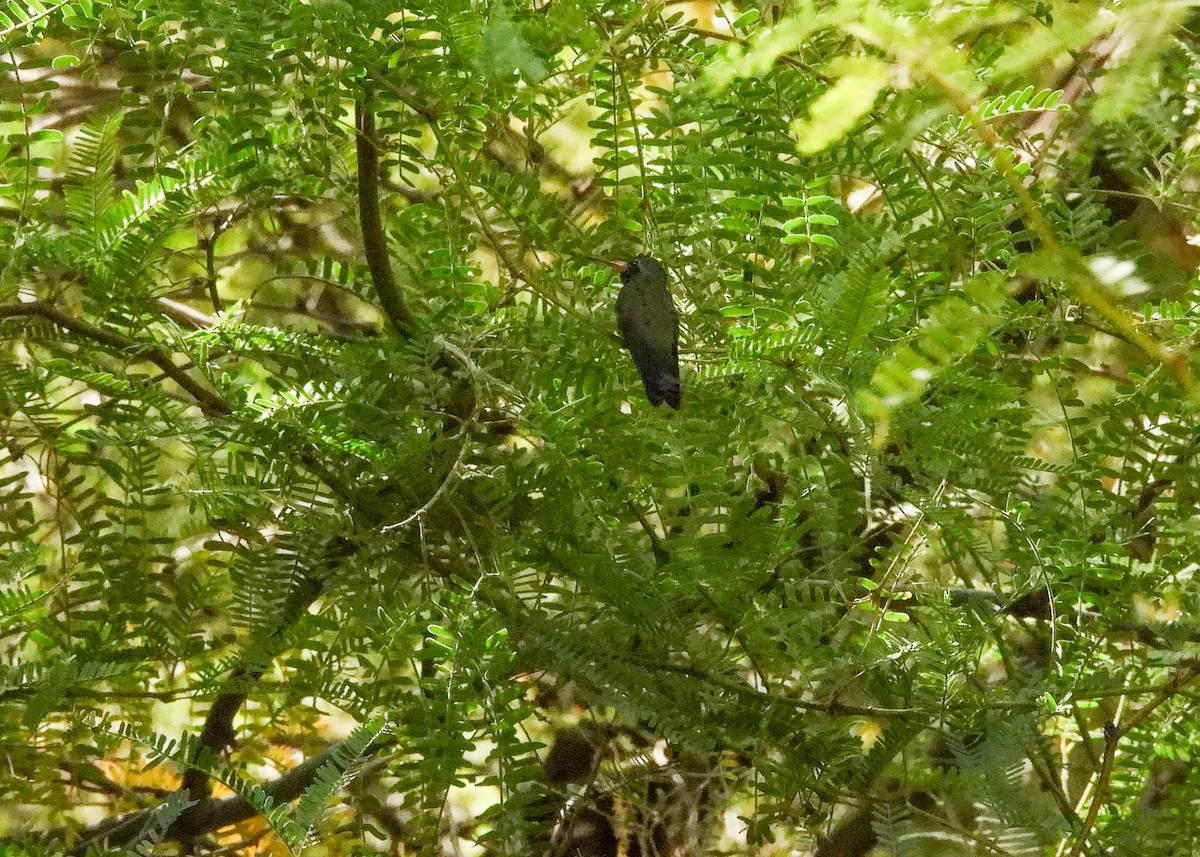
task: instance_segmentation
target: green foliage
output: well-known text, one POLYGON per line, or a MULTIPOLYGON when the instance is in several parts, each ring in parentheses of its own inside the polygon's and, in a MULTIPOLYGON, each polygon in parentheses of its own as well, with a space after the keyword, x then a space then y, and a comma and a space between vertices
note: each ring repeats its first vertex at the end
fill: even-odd
POLYGON ((483 851, 495 855, 726 852, 848 848, 892 854, 1179 853, 1194 836, 1197 559, 1195 145, 1199 64, 1188 10, 1143 2, 742 4, 382 2, 74 2, 47 6, 34 0, 2 9, 4 105, 0 110, 0 568, 0 738, 8 752, 0 836, 30 854, 69 848, 247 850, 262 843, 307 853, 483 851), (604 264, 644 251, 664 260, 681 313, 684 408, 652 410, 613 331, 617 276, 604 264), (598 748, 588 778, 561 791, 540 780, 539 753, 562 726, 587 727, 598 748), (234 807, 261 818, 216 832, 203 821, 234 807), (384 317, 390 285, 413 320, 384 317), (379 206, 372 200, 370 151, 378 151, 379 206), (392 274, 369 240, 378 220, 392 274))

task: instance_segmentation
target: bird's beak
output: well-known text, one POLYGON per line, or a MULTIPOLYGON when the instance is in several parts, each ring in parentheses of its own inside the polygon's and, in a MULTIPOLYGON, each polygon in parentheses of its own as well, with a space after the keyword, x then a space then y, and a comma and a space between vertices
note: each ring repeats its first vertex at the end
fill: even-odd
POLYGON ((585 256, 586 259, 592 262, 609 266, 615 269, 619 272, 623 272, 628 267, 626 263, 612 261, 596 257, 585 256))

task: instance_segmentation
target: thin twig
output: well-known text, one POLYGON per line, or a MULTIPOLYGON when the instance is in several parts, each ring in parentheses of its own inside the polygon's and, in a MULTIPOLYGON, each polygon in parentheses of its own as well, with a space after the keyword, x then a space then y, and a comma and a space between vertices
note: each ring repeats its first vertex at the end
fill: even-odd
POLYGON ((1088 813, 1076 837, 1074 845, 1066 857, 1078 857, 1083 851, 1087 839, 1095 825, 1101 805, 1106 797, 1115 761, 1115 756, 1120 735, 1120 731, 1113 723, 1109 722, 1104 725, 1105 746, 1100 773, 1095 786, 1093 797, 1088 813))
POLYGON ((1119 740, 1145 721, 1158 707, 1176 695, 1185 687, 1200 676, 1200 663, 1191 662, 1180 669, 1168 684, 1151 700, 1130 717, 1122 728, 1111 722, 1104 724, 1105 746, 1100 770, 1087 816, 1078 832, 1073 847, 1066 857, 1079 857, 1096 823, 1101 804, 1105 801, 1112 775, 1119 740))

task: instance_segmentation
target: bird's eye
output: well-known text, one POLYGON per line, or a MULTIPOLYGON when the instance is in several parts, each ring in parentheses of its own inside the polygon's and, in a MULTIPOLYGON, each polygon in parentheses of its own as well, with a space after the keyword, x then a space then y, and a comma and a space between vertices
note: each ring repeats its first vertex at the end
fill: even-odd
POLYGON ((627 266, 627 270, 631 273, 637 273, 640 269, 640 265, 639 261, 635 259, 630 262, 627 266))

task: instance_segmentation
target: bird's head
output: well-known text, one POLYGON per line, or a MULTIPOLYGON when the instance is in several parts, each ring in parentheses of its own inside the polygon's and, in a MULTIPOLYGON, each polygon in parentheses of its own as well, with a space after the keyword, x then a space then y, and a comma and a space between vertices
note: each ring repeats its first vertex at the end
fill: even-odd
POLYGON ((622 283, 626 285, 642 283, 667 284, 667 274, 661 263, 652 257, 644 254, 639 254, 627 263, 600 260, 619 271, 622 283))

